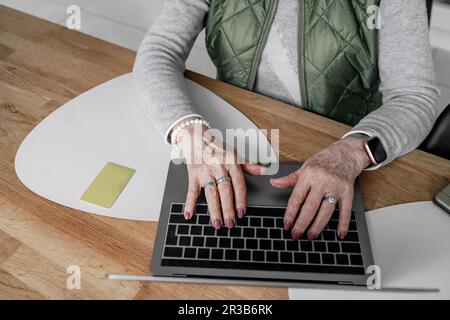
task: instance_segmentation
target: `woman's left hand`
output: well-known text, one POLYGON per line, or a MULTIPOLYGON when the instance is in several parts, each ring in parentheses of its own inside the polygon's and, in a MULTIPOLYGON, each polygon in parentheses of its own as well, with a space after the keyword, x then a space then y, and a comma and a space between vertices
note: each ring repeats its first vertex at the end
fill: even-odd
POLYGON ((348 231, 351 215, 354 185, 355 180, 362 170, 371 163, 364 149, 363 141, 358 138, 349 137, 337 141, 313 156, 304 163, 300 169, 286 176, 270 180, 273 187, 284 188, 293 187, 293 191, 289 199, 284 218, 284 230, 292 229, 292 236, 295 240, 301 237, 309 226, 307 237, 311 241, 319 235, 326 226, 336 206, 323 198, 331 196, 337 198, 340 211, 337 233, 340 239, 344 238, 348 231))

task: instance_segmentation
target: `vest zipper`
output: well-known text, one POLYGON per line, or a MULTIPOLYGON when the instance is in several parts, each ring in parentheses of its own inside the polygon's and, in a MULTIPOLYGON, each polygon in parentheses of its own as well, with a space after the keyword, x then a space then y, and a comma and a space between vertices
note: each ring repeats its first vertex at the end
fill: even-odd
POLYGON ((267 39, 274 17, 276 13, 277 9, 278 0, 272 0, 269 9, 269 15, 264 24, 260 40, 258 44, 257 50, 255 56, 251 69, 247 86, 247 90, 253 90, 254 85, 256 77, 257 70, 259 66, 261 60, 262 52, 264 48, 264 44, 266 43, 267 39))
POLYGON ((306 85, 305 62, 305 56, 304 52, 305 46, 304 41, 305 43, 305 9, 304 0, 299 1, 298 26, 298 70, 300 90, 303 107, 307 111, 309 108, 308 98, 306 90, 306 85))

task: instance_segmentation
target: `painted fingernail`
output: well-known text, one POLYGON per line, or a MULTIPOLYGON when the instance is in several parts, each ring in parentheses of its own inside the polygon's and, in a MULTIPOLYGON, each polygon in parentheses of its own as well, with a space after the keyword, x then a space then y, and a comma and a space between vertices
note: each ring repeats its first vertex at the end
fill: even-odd
POLYGON ((307 236, 308 240, 314 240, 317 236, 317 234, 313 232, 308 232, 307 236))
POLYGON ((291 223, 289 222, 285 222, 284 225, 284 230, 287 231, 291 228, 291 223))
POLYGON ((221 222, 219 220, 215 220, 213 223, 213 227, 216 229, 219 229, 221 226, 221 222))
POLYGON ((187 220, 189 220, 191 217, 191 213, 189 212, 185 212, 184 214, 184 218, 187 220))
POLYGON ((228 227, 229 229, 233 227, 234 225, 233 220, 231 219, 227 219, 226 222, 227 229, 228 227))
POLYGON ((237 210, 237 215, 239 219, 242 219, 244 216, 244 209, 241 208, 237 210))
POLYGON ((339 237, 342 241, 344 239, 346 234, 344 233, 346 232, 340 231, 338 234, 339 237))
POLYGON ((295 228, 292 232, 292 238, 295 239, 299 239, 301 236, 301 232, 299 230, 295 230, 295 228))

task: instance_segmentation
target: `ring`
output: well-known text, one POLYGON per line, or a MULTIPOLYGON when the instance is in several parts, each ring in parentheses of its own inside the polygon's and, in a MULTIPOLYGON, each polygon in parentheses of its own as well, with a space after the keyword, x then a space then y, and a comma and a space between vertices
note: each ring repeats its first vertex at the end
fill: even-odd
POLYGON ((217 185, 224 182, 229 181, 232 179, 228 176, 223 176, 217 179, 216 180, 217 185))
POLYGON ((326 200, 333 205, 336 205, 338 201, 336 197, 334 196, 326 196, 325 195, 324 200, 326 200))
POLYGON ((206 191, 207 188, 214 187, 216 186, 216 182, 212 181, 210 181, 206 183, 202 186, 206 191))

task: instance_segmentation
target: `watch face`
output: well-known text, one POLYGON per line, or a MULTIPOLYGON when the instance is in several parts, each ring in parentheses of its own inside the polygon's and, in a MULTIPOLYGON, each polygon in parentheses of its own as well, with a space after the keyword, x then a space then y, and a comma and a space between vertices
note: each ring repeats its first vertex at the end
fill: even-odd
POLYGON ((383 162, 387 157, 386 153, 379 139, 380 138, 374 138, 370 139, 367 143, 368 146, 376 162, 379 163, 383 162))

